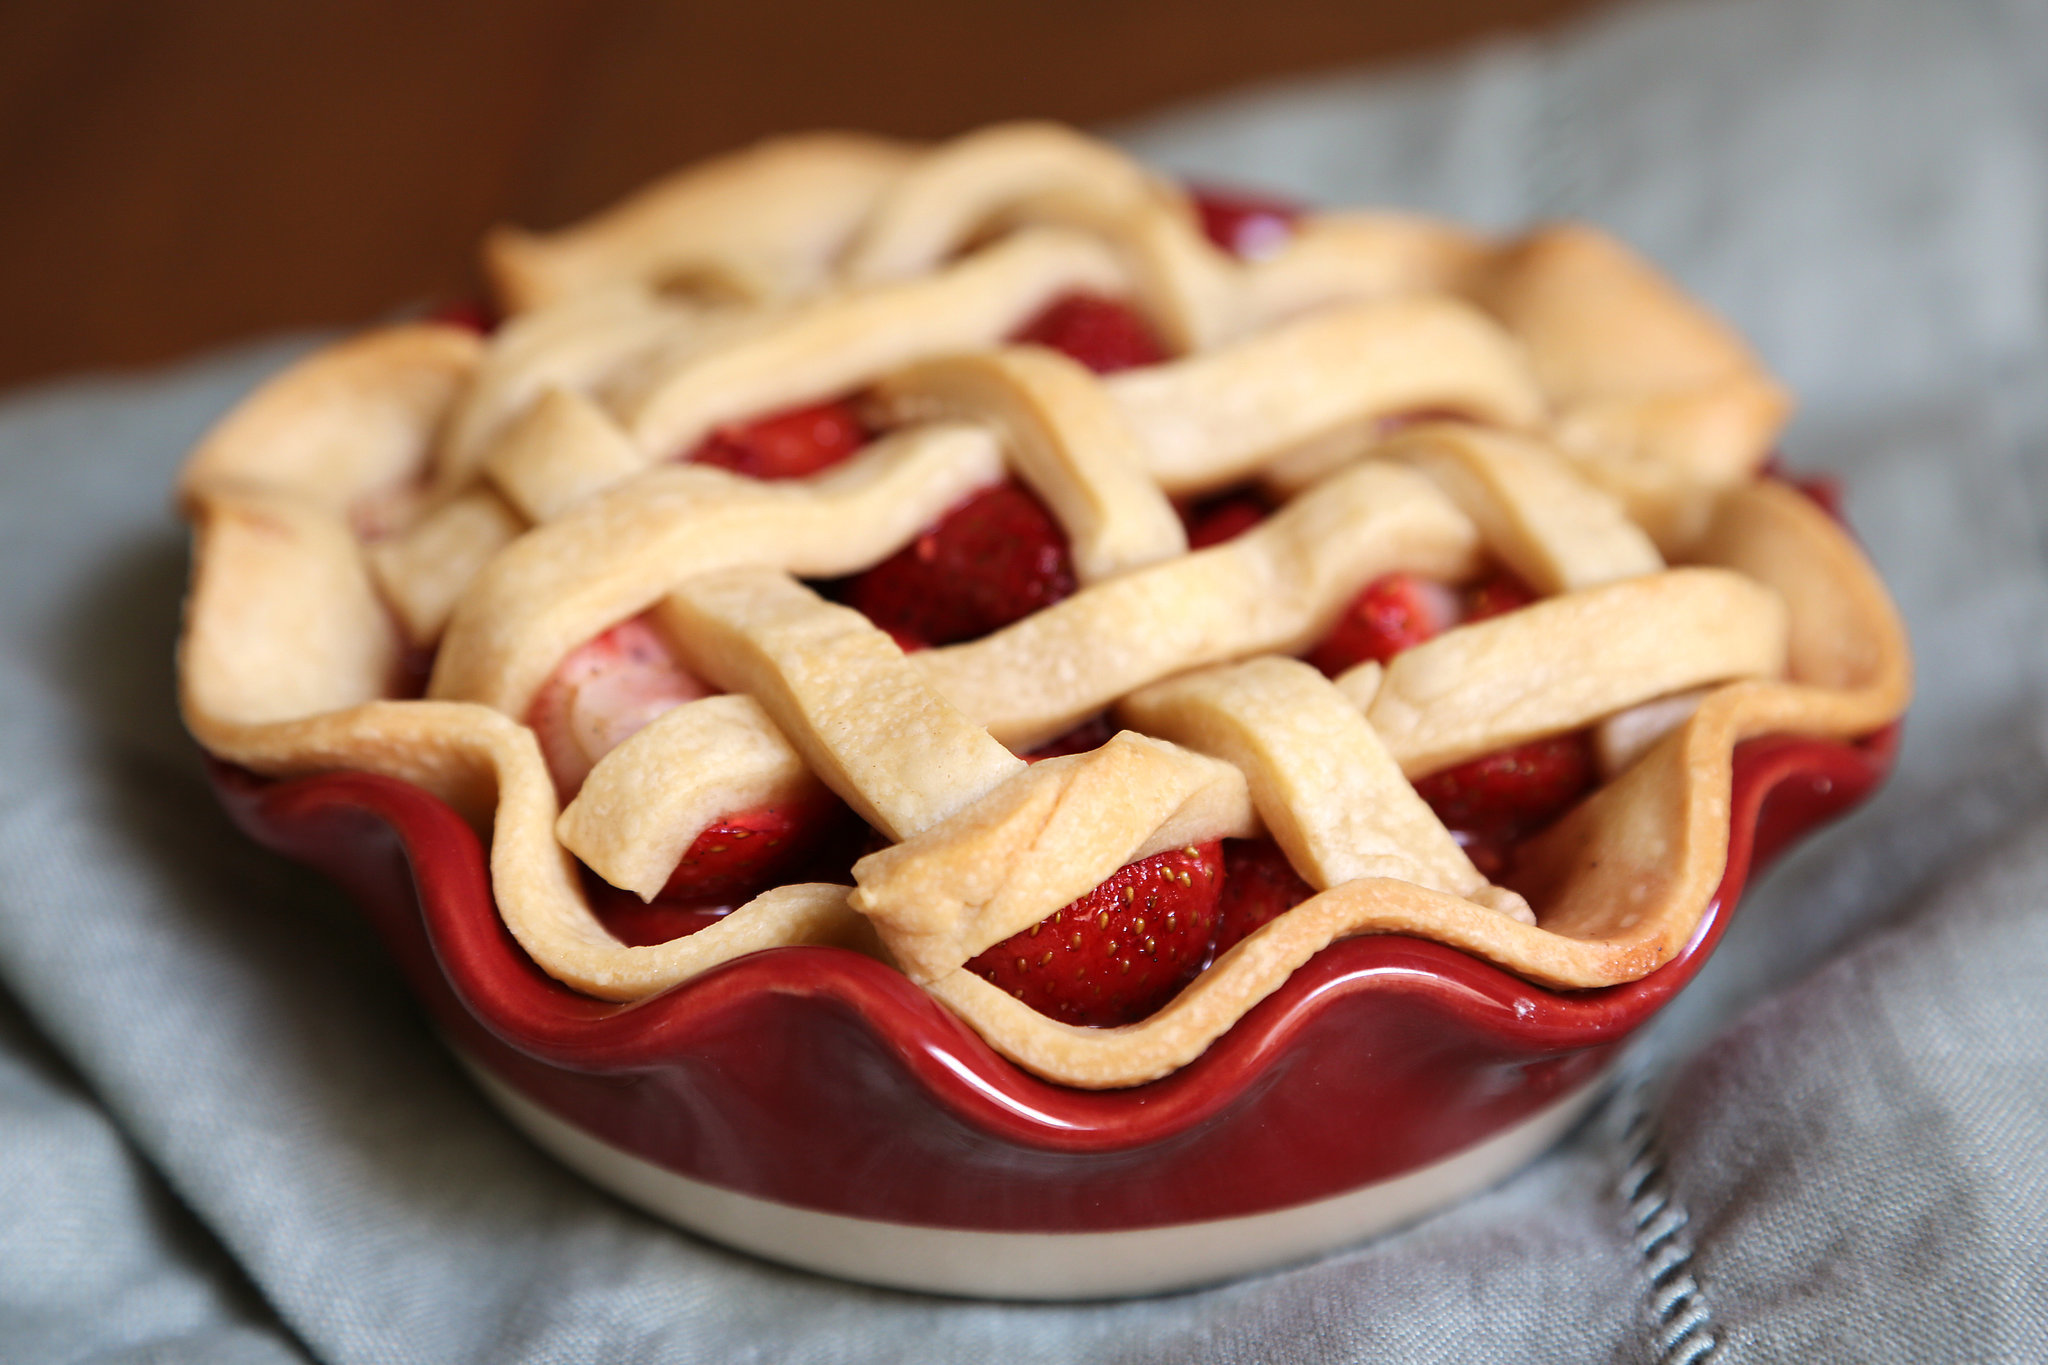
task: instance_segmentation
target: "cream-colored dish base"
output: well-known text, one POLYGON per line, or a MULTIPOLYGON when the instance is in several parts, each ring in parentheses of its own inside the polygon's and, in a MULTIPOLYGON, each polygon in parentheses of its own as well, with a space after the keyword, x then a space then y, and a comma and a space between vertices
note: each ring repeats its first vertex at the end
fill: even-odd
POLYGON ((1516 1124, 1439 1162, 1334 1197, 1245 1217, 1096 1233, 997 1232, 923 1226, 829 1214, 750 1196, 677 1174, 600 1139, 539 1105, 457 1050, 480 1087, 508 1118, 546 1151, 602 1188, 679 1227, 738 1250, 824 1275, 887 1287, 963 1297, 1040 1301, 1124 1298, 1189 1289, 1294 1264, 1406 1225, 1500 1181, 1546 1151, 1580 1118, 1604 1089, 1606 1072, 1516 1124))

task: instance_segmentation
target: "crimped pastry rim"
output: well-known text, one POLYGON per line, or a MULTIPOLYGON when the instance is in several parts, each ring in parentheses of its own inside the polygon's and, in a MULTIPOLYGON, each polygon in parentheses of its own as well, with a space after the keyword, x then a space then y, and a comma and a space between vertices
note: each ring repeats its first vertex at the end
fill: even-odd
POLYGON ((1897 753, 1896 724, 1852 743, 1773 736, 1747 743, 1739 754, 1735 833, 1728 867, 1679 955, 1650 975, 1612 987, 1557 992, 1439 943, 1396 935, 1361 936, 1332 943, 1283 989, 1255 1008, 1196 1063, 1135 1089, 1083 1090, 1044 1081, 1003 1058, 958 1019, 881 962, 836 948, 779 948, 744 957, 650 999, 622 1005, 598 1001, 534 973, 495 929, 495 909, 481 893, 465 913, 463 886, 488 887, 483 849, 470 825, 441 799, 410 783, 355 771, 273 780, 209 758, 214 789, 245 831, 301 861, 318 861, 303 843, 280 844, 277 835, 319 825, 336 811, 370 816, 397 835, 407 856, 435 971, 488 1034, 535 1062, 593 1076, 639 1074, 688 1060, 694 1033, 743 1001, 790 990, 831 998, 859 1017, 927 1099, 977 1128, 1038 1150, 1114 1154, 1170 1141, 1230 1111, 1255 1089, 1266 1069, 1293 1055, 1320 1015, 1351 990, 1417 993, 1508 1051, 1549 1057, 1624 1041, 1686 985, 1716 949, 1749 884, 1810 825, 1780 838, 1765 807, 1774 792, 1824 782, 1851 809, 1885 778, 1897 753))

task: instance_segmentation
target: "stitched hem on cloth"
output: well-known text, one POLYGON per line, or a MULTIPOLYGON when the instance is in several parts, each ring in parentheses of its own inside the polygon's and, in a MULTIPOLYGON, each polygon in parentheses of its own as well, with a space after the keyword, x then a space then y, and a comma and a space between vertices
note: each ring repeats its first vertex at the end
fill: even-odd
POLYGON ((1616 1186, 1633 1230, 1633 1243, 1647 1275, 1647 1309, 1653 1325, 1658 1365, 1700 1365, 1718 1358, 1720 1343, 1703 1290, 1691 1272, 1692 1245, 1685 1233, 1688 1211, 1672 1192, 1657 1128, 1639 1093, 1630 1100, 1631 1116, 1621 1140, 1623 1170, 1616 1186))

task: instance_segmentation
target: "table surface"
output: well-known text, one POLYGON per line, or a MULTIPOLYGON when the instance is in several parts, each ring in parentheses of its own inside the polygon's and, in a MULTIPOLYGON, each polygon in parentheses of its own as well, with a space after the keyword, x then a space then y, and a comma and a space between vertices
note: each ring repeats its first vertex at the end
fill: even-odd
POLYGON ((588 7, 555 0, 281 6, 266 0, 178 0, 141 7, 122 0, 0 0, 0 287, 9 326, 0 330, 0 386, 79 367, 145 363, 281 326, 365 322, 411 301, 472 291, 474 243, 497 220, 547 228, 588 213, 663 170, 776 131, 843 125, 914 137, 939 137, 995 119, 1034 115, 1097 123, 1246 82, 1438 51, 1485 36, 1555 24, 1599 0, 1449 0, 1423 7, 1392 0, 1269 0, 1252 13, 1219 0, 1036 0, 1030 4, 940 6, 901 0, 721 0, 685 5, 629 0, 588 7))

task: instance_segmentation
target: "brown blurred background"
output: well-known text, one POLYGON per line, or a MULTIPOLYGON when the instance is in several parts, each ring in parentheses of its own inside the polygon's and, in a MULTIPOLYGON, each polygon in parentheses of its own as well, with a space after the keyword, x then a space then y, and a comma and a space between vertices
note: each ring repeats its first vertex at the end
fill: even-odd
POLYGON ((283 325, 362 322, 410 301, 470 292, 474 241, 495 220, 550 227, 592 211, 661 170, 772 132, 835 124, 928 138, 1023 114, 1097 123, 1247 82, 1440 51, 1478 38, 1555 23, 1602 0, 1263 0, 1040 0, 1027 4, 726 0, 662 4, 654 0, 283 3, 275 0, 0 0, 0 385, 79 367, 144 363, 283 325))

